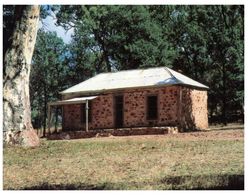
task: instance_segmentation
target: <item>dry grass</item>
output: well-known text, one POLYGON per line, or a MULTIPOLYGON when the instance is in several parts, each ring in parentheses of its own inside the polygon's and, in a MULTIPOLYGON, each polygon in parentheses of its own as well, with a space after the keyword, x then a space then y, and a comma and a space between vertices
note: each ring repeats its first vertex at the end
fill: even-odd
POLYGON ((233 182, 237 182, 238 178, 232 176, 244 175, 244 151, 243 130, 228 130, 224 131, 205 132, 206 134, 202 132, 196 133, 174 135, 118 137, 98 138, 64 141, 49 141, 43 140, 42 144, 39 148, 27 149, 16 147, 4 148, 4 170, 3 174, 4 180, 3 189, 201 189, 218 188, 224 186, 228 187, 233 182))

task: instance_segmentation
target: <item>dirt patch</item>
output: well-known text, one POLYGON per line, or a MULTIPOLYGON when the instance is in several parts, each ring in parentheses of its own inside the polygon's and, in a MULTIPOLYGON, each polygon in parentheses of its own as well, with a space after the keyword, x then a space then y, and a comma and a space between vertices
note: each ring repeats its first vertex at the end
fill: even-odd
POLYGON ((187 139, 196 139, 213 140, 229 140, 244 139, 244 130, 225 130, 227 131, 222 130, 219 130, 215 131, 206 131, 186 133, 180 133, 176 135, 169 135, 168 137, 187 139))
POLYGON ((110 140, 110 139, 115 140, 137 140, 139 137, 139 140, 154 140, 152 139, 159 140, 163 139, 176 140, 184 140, 188 141, 195 140, 243 140, 244 138, 244 130, 217 130, 213 131, 209 130, 211 131, 203 131, 184 133, 173 134, 157 135, 149 135, 129 136, 117 136, 98 138, 92 138, 95 139, 110 140))
POLYGON ((144 128, 146 127, 140 128, 124 128, 116 130, 112 129, 96 130, 94 131, 92 130, 88 132, 82 131, 74 131, 62 132, 58 134, 52 134, 47 137, 48 140, 69 140, 87 138, 95 139, 106 140, 131 140, 139 138, 139 140, 154 139, 189 140, 244 140, 244 124, 229 124, 225 126, 219 125, 211 125, 207 130, 177 133, 178 129, 175 127, 150 127, 144 128))
POLYGON ((74 131, 60 132, 62 133, 48 135, 47 138, 49 140, 60 140, 79 139, 84 138, 101 137, 120 136, 125 136, 144 135, 151 135, 170 134, 174 134, 178 133, 178 128, 176 127, 172 127, 166 126, 168 127, 141 127, 129 128, 113 129, 109 129, 91 130, 87 132, 85 131, 74 131))

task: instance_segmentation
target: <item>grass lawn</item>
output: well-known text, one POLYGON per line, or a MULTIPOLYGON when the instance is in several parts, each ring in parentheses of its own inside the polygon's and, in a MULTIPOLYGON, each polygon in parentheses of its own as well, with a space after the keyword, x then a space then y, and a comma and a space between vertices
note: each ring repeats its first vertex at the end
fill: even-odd
POLYGON ((42 140, 41 147, 31 149, 16 147, 8 147, 4 148, 3 168, 3 188, 8 189, 113 189, 223 189, 228 189, 243 185, 244 167, 244 130, 224 130, 222 131, 199 132, 193 133, 182 133, 175 135, 164 135, 117 137, 95 138, 75 140, 52 141, 42 140))

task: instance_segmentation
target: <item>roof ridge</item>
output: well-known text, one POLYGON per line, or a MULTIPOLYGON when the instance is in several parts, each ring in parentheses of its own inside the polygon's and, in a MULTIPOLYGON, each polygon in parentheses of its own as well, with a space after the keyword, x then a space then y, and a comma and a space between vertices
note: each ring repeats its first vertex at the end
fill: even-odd
POLYGON ((170 77, 174 77, 176 80, 176 78, 171 72, 168 67, 165 67, 165 70, 172 76, 170 77))
MULTIPOLYGON (((165 68, 172 77, 181 83, 185 83, 184 82, 175 76, 171 71, 173 69, 171 69, 167 67, 165 67, 165 68)), ((176 71, 174 72, 176 72, 184 76, 184 75, 176 71)))
MULTIPOLYGON (((185 77, 185 78, 190 80, 201 85, 205 88, 209 88, 209 87, 191 78, 183 74, 172 69, 168 68, 169 69, 177 74, 178 74, 183 77, 185 77)), ((183 82, 183 80, 178 78, 178 76, 174 76, 176 77, 174 78, 183 84, 186 84, 184 80, 183 82)), ((172 74, 174 75, 173 72, 172 74)))
POLYGON ((101 74, 116 73, 122 72, 135 71, 145 70, 152 69, 166 68, 166 66, 159 66, 161 67, 156 67, 144 68, 134 69, 122 70, 118 70, 115 72, 103 72, 96 75, 96 76, 101 74))

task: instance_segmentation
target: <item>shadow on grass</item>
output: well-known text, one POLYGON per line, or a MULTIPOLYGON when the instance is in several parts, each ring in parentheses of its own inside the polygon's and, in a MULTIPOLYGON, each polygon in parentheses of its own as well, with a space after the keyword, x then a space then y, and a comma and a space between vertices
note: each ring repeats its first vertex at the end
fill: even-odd
POLYGON ((243 130, 244 128, 244 126, 237 126, 233 127, 232 125, 232 127, 228 126, 223 126, 225 127, 211 127, 209 131, 217 131, 232 130, 243 130))
POLYGON ((21 189, 24 190, 116 190, 139 189, 144 189, 144 186, 150 186, 154 189, 175 190, 244 190, 244 175, 202 175, 200 176, 184 176, 166 177, 160 180, 152 182, 144 182, 138 183, 134 182, 108 183, 108 182, 96 185, 80 183, 70 184, 55 184, 43 183, 39 185, 33 186, 26 188, 21 189))
POLYGON ((112 189, 111 186, 105 186, 108 184, 94 185, 81 183, 73 184, 55 184, 43 183, 41 184, 36 186, 32 186, 27 188, 23 188, 22 190, 103 190, 112 189))
POLYGON ((229 175, 223 174, 225 175, 209 175, 189 176, 184 176, 166 177, 161 180, 161 182, 165 184, 170 185, 172 190, 244 190, 244 175, 229 175))

